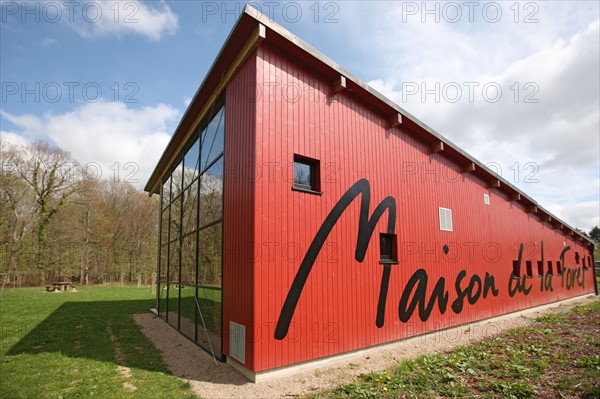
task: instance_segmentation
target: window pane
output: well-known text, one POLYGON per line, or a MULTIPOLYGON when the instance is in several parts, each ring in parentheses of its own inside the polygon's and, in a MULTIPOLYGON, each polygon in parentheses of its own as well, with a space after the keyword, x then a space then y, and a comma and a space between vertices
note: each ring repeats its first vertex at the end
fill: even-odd
POLYGON ((201 176, 200 183, 200 228, 222 218, 223 184, 223 157, 221 157, 214 165, 201 176))
POLYGON ((218 117, 218 124, 216 127, 216 131, 213 143, 211 145, 210 152, 207 158, 208 162, 211 162, 224 152, 224 146, 225 124, 225 115, 224 108, 222 108, 219 115, 215 119, 216 122, 218 117))
POLYGON ((163 182, 162 191, 162 208, 164 209, 169 206, 170 201, 171 183, 171 179, 170 175, 164 183, 163 182))
POLYGON ((196 306, 194 298, 195 294, 196 270, 196 232, 183 238, 182 242, 181 281, 180 324, 180 331, 193 339, 195 335, 195 326, 196 320, 195 318, 196 306))
POLYGON ((199 253, 200 259, 199 284, 213 286, 221 286, 221 223, 219 223, 210 227, 200 231, 200 244, 199 253))
POLYGON ((204 169, 223 152, 224 146, 224 107, 222 107, 208 125, 203 133, 201 155, 201 161, 202 169, 204 169))
POLYGON ((197 255, 196 246, 196 233, 193 233, 183 238, 182 243, 181 279, 181 283, 185 285, 195 285, 196 281, 196 259, 197 255))
POLYGON ((168 312, 167 319, 170 324, 177 327, 178 317, 179 285, 179 263, 180 259, 179 246, 179 241, 176 241, 169 244, 169 250, 170 262, 168 276, 168 312))
POLYGON ((188 233, 197 229, 197 195, 198 195, 197 191, 198 181, 195 181, 185 192, 183 198, 183 233, 184 235, 188 233))
POLYGON ((391 244, 389 238, 389 236, 382 234, 380 236, 380 255, 381 259, 391 259, 391 244))
POLYGON ((184 168, 183 172, 184 176, 184 187, 186 187, 198 176, 199 172, 198 168, 199 164, 199 154, 200 144, 197 138, 194 143, 188 150, 184 158, 184 168))
POLYGON ((309 164, 297 161, 294 161, 294 184, 305 186, 312 188, 311 166, 309 164))
POLYGON ((168 208, 161 212, 161 245, 166 245, 169 241, 169 210, 168 208))
POLYGON ((162 245, 160 253, 161 258, 160 261, 160 272, 158 276, 158 285, 159 305, 159 315, 164 318, 166 315, 166 307, 167 291, 166 286, 168 279, 168 245, 162 245))
POLYGON ((209 338, 215 352, 220 352, 221 322, 221 317, 222 263, 221 259, 222 237, 222 222, 200 231, 199 263, 198 290, 198 299, 202 314, 198 321, 198 342, 207 346, 209 338), (207 331, 203 331, 205 326, 207 331))
POLYGON ((170 209, 170 234, 169 238, 171 242, 176 239, 180 236, 181 216, 181 196, 176 199, 172 202, 170 209))
POLYGON ((171 200, 180 195, 183 190, 183 183, 182 179, 183 169, 183 162, 182 160, 172 173, 171 200))

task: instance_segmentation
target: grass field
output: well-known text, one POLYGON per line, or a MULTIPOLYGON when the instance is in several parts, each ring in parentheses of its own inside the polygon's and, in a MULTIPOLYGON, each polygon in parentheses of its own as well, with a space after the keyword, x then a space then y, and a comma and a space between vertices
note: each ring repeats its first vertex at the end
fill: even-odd
POLYGON ((194 398, 190 387, 179 379, 170 375, 157 350, 141 332, 131 317, 132 313, 147 312, 155 303, 149 288, 123 287, 80 287, 78 292, 48 293, 42 288, 4 289, 0 301, 0 399, 25 398, 194 398))
POLYGON ((580 306, 567 313, 555 313, 538 318, 532 326, 509 330, 497 336, 472 345, 456 348, 446 353, 434 353, 398 363, 390 368, 359 376, 355 382, 310 396, 310 398, 417 398, 579 398, 600 399, 600 301, 595 301, 590 305, 580 306))

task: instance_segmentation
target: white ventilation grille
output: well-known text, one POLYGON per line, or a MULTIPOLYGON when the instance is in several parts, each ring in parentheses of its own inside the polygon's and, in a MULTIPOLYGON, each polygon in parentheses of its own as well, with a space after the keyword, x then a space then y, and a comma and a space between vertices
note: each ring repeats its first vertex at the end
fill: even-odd
POLYGON ((483 194, 483 196, 484 204, 489 205, 490 203, 490 199, 489 194, 483 194))
POLYGON ((241 363, 245 365, 245 350, 246 332, 246 328, 244 325, 230 321, 229 330, 230 342, 229 355, 241 363))
POLYGON ((445 231, 453 231, 452 215, 452 211, 449 209, 440 207, 439 210, 440 230, 445 231))

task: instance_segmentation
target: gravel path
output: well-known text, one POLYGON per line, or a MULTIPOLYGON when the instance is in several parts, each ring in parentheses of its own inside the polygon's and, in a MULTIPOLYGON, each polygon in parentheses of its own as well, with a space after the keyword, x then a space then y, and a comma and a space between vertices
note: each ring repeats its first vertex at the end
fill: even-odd
POLYGON ((434 351, 439 352, 496 334, 506 329, 527 325, 535 318, 548 313, 567 310, 574 306, 597 300, 596 296, 588 295, 544 306, 421 336, 361 351, 317 369, 306 370, 292 375, 274 377, 268 380, 254 384, 249 382, 229 365, 221 363, 216 365, 212 357, 153 314, 147 313, 134 315, 135 320, 145 334, 162 353, 165 362, 173 374, 188 382, 196 394, 204 398, 273 398, 296 397, 349 382, 359 374, 387 368, 397 361, 434 351))

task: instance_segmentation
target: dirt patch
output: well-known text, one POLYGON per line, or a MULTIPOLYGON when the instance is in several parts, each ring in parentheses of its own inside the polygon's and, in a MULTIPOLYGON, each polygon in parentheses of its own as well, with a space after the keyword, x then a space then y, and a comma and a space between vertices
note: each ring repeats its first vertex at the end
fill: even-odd
POLYGON ((465 345, 499 333, 507 329, 529 325, 535 318, 558 311, 568 310, 575 306, 588 303, 596 299, 593 295, 569 300, 539 308, 518 312, 488 320, 469 324, 365 350, 341 360, 332 359, 330 364, 321 366, 317 369, 308 370, 291 375, 278 377, 254 384, 249 382, 229 365, 215 362, 211 356, 184 337, 162 320, 149 313, 133 315, 135 320, 145 334, 163 354, 163 359, 173 374, 187 381, 191 386, 195 393, 205 398, 272 398, 295 397, 334 387, 351 381, 360 374, 385 369, 397 361, 436 351, 441 353, 458 345, 465 345))
MULTIPOLYGON (((133 391, 137 390, 137 387, 131 383, 132 374, 130 368, 125 366, 118 365, 116 369, 117 373, 127 380, 123 384, 124 389, 129 391, 133 391)), ((106 329, 109 335, 111 341, 115 346, 115 358, 118 363, 124 363, 124 357, 121 350, 119 346, 116 342, 116 338, 113 333, 111 324, 109 323, 106 329)))

